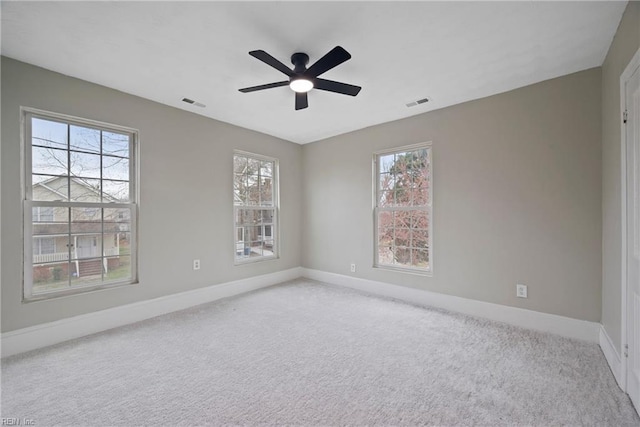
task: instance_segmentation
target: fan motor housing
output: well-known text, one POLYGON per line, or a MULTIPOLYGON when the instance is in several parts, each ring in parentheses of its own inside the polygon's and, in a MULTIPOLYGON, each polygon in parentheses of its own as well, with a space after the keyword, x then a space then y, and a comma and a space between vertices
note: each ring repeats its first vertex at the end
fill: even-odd
POLYGON ((296 73, 303 73, 306 69, 306 65, 307 65, 309 61, 309 57, 306 53, 296 52, 298 53, 294 53, 291 57, 291 61, 294 66, 294 70, 292 70, 296 73))

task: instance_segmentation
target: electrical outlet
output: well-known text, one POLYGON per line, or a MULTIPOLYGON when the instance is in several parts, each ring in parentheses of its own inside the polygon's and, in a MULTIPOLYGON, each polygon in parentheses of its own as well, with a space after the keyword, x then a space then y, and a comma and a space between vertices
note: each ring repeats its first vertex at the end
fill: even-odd
POLYGON ((516 296, 520 298, 527 298, 527 286, 523 284, 516 284, 516 296))
POLYGON ((200 268, 200 261, 199 259, 195 259, 194 261, 193 259, 193 270, 199 270, 200 268))
POLYGON ((355 263, 351 263, 350 266, 350 271, 352 272, 356 272, 356 265, 355 263))

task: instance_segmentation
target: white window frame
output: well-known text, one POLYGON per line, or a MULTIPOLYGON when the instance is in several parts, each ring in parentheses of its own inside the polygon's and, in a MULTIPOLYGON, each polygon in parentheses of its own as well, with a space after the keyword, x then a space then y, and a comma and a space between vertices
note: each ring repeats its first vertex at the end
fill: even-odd
MULTIPOLYGON (((235 167, 233 162, 236 156, 251 158, 255 160, 262 161, 273 162, 272 177, 272 189, 273 205, 259 205, 237 204, 236 203, 234 194, 233 207, 233 246, 234 250, 233 255, 234 261, 234 265, 241 265, 270 260, 278 259, 280 246, 279 208, 280 204, 279 199, 279 161, 275 158, 262 155, 234 149, 232 163, 233 168, 232 175, 233 180, 235 184, 235 167), (241 228, 243 237, 245 235, 244 226, 237 224, 238 210, 253 210, 258 211, 269 210, 273 210, 273 218, 271 234, 271 239, 273 242, 272 255, 238 257, 237 252, 240 244, 237 239, 238 232, 241 228)), ((262 234, 266 225, 260 224, 262 234)), ((244 252, 244 241, 242 251, 244 252)))
POLYGON ((433 155, 432 142, 429 141, 421 143, 391 148, 374 152, 373 159, 373 193, 374 253, 374 268, 398 271, 422 275, 431 277, 433 274, 433 262, 434 257, 433 244, 433 155), (378 222, 379 212, 384 211, 396 211, 399 210, 405 211, 412 210, 422 210, 428 213, 428 226, 427 230, 428 236, 428 254, 429 260, 428 267, 424 268, 420 267, 394 265, 381 263, 379 259, 379 249, 378 222), (380 199, 380 177, 379 158, 385 155, 401 153, 424 149, 428 151, 429 164, 428 173, 428 203, 425 205, 405 207, 403 206, 396 206, 382 207, 379 205, 380 199))
POLYGON ((22 167, 23 183, 22 187, 23 213, 23 302, 28 302, 60 297, 109 288, 138 283, 137 254, 138 243, 137 224, 139 205, 138 173, 139 143, 138 130, 131 128, 28 107, 20 107, 21 125, 21 150, 23 158, 22 167), (131 211, 130 219, 131 277, 125 280, 121 280, 72 286, 64 289, 41 292, 34 292, 33 281, 33 229, 32 224, 34 207, 68 208, 127 209, 131 211), (31 127, 33 118, 92 128, 110 132, 125 133, 129 135, 129 195, 130 199, 129 203, 99 202, 45 201, 33 201, 32 196, 32 136, 31 127))

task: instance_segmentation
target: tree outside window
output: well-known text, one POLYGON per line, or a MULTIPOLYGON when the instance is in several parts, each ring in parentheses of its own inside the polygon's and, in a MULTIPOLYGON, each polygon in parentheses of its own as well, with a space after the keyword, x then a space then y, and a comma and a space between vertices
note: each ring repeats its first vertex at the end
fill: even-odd
POLYGON ((376 155, 376 243, 376 265, 426 271, 431 271, 431 147, 427 144, 376 155))

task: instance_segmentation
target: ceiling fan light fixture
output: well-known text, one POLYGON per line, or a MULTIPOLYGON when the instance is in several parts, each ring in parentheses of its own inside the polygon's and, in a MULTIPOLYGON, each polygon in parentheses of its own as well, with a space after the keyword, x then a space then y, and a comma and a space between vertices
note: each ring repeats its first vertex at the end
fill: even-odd
POLYGON ((309 58, 306 53, 296 52, 290 57, 294 68, 290 68, 263 50, 249 51, 250 55, 286 75, 289 79, 281 81, 239 89, 241 93, 246 93, 285 86, 289 85, 295 93, 295 110, 300 110, 308 108, 308 98, 307 94, 312 88, 345 95, 355 96, 360 92, 361 87, 331 80, 322 79, 317 77, 350 59, 351 55, 341 46, 336 46, 307 69, 309 58))
POLYGON ((313 82, 311 80, 304 78, 291 79, 289 86, 292 90, 298 93, 305 93, 310 91, 314 86, 313 82))

